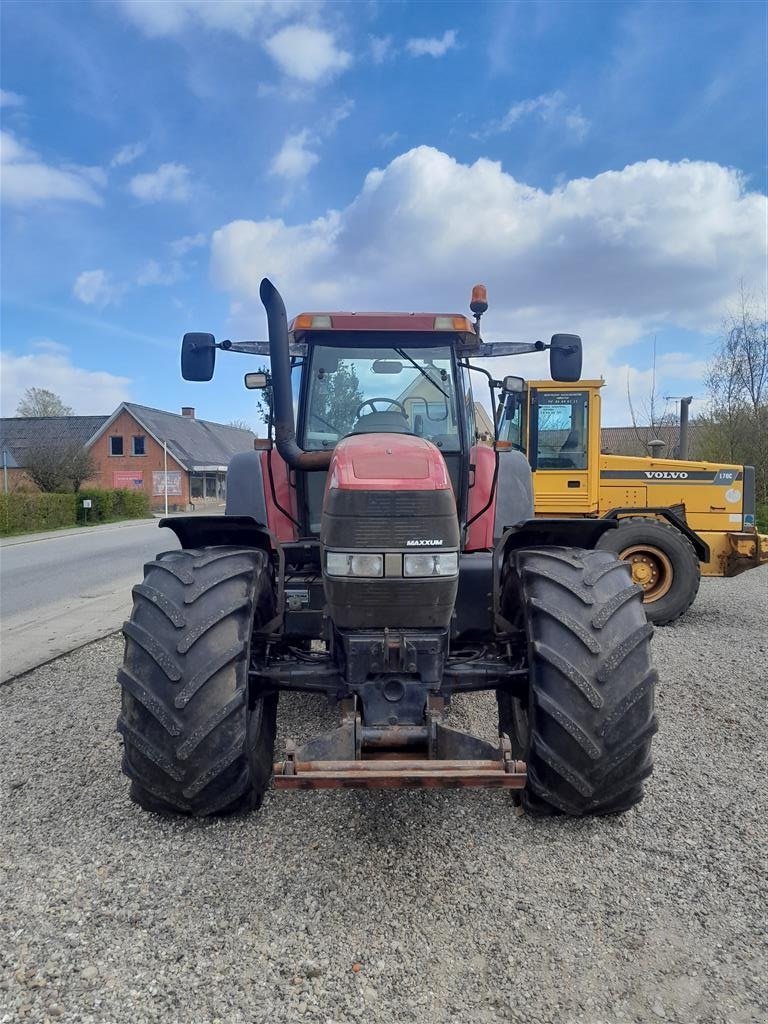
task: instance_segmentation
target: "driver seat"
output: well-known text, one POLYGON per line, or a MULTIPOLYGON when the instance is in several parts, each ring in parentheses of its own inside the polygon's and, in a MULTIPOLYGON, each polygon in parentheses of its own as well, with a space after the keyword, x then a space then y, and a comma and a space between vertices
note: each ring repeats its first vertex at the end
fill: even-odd
POLYGON ((414 434, 405 416, 400 411, 376 411, 359 417, 349 434, 372 433, 393 433, 414 434))

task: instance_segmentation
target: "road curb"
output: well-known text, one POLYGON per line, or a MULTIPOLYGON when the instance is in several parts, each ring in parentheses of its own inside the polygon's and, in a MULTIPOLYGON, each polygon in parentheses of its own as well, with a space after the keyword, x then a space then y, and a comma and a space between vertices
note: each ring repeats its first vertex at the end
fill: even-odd
POLYGON ((40 668, 49 665, 58 660, 83 649, 108 637, 121 633, 122 627, 111 628, 90 639, 77 644, 71 648, 65 651, 61 651, 54 655, 28 668, 7 678, 0 679, 0 688, 7 686, 19 680, 40 668))

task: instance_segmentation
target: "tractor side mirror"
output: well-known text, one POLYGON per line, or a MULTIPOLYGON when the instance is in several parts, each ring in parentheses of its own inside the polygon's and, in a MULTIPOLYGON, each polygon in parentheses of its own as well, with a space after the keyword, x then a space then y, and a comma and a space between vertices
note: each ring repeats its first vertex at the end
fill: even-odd
POLYGON ((517 376, 509 375, 504 377, 502 384, 502 389, 505 394, 515 394, 523 392, 525 388, 525 379, 517 376))
POLYGON ((569 334, 556 334, 551 337, 550 356, 550 372, 553 380, 564 382, 575 382, 580 380, 582 369, 582 344, 580 336, 569 334))
POLYGON ((269 374, 262 372, 251 372, 245 374, 244 379, 245 387, 250 390, 261 390, 269 387, 270 383, 269 374))
POLYGON ((215 339, 213 335, 206 333, 187 333, 183 336, 181 356, 181 371, 183 379, 191 381, 209 381, 213 377, 215 362, 215 339))

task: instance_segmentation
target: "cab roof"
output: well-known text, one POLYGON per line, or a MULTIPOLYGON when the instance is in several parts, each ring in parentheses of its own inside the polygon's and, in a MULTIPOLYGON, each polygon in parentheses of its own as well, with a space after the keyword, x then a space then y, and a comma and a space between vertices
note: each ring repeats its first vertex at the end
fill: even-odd
POLYGON ((470 334, 477 338, 472 322, 464 315, 453 313, 363 312, 338 311, 334 312, 311 312, 298 314, 289 324, 289 331, 298 338, 305 332, 333 331, 360 332, 367 331, 384 332, 389 331, 422 333, 439 332, 470 334))

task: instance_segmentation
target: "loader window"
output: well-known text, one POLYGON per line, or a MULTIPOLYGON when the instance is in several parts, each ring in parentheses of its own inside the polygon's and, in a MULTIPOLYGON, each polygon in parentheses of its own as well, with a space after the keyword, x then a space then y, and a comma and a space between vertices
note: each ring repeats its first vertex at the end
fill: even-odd
POLYGON ((499 440, 510 441, 514 449, 522 452, 526 452, 525 423, 526 418, 525 411, 525 396, 521 394, 502 395, 499 405, 498 414, 499 423, 498 428, 499 440))
POLYGON ((459 451, 459 438, 451 352, 449 347, 395 346, 390 348, 312 346, 309 381, 304 417, 302 442, 305 450, 320 450, 334 446, 340 438, 350 433, 381 432, 409 433, 426 438, 445 451, 459 451))
POLYGON ((538 423, 538 453, 537 466, 541 469, 587 469, 588 392, 540 392, 537 409, 538 423))

